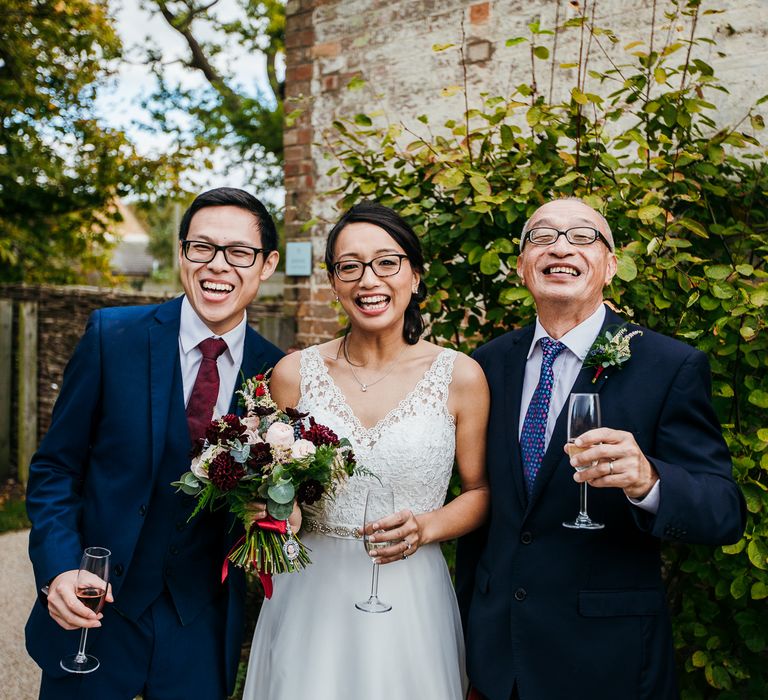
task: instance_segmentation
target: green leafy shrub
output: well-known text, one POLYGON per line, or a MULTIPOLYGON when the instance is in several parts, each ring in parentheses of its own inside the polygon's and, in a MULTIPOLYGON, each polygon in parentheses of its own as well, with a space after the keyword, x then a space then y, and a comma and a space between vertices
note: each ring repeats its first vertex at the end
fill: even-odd
MULTIPOLYGON (((538 92, 534 76, 507 96, 484 97, 482 104, 445 123, 437 135, 419 137, 412 125, 382 124, 377 116, 362 114, 335 122, 329 149, 338 162, 340 209, 368 197, 397 209, 421 236, 430 265, 425 279, 431 293, 425 303, 433 338, 465 350, 533 319, 533 300, 514 274, 519 237, 524 221, 542 203, 556 196, 577 195, 605 214, 617 238, 618 274, 607 294, 610 303, 637 322, 695 345, 709 356, 713 374, 713 395, 750 513, 746 533, 738 544, 727 547, 665 546, 665 575, 675 619, 675 639, 684 698, 768 698, 768 420, 766 309, 768 303, 768 170, 757 134, 765 127, 757 101, 738 125, 721 126, 708 96, 723 89, 710 65, 696 57, 697 46, 710 40, 696 36, 700 2, 669 2, 664 21, 687 25, 686 38, 637 42, 625 45, 626 60, 601 71, 586 69, 588 53, 619 39, 584 15, 556 28, 579 46, 580 62, 551 69, 577 73, 567 101, 553 101, 538 92)), ((511 39, 507 44, 529 43, 533 67, 551 57, 546 44, 555 33, 531 24, 529 36, 511 39)))

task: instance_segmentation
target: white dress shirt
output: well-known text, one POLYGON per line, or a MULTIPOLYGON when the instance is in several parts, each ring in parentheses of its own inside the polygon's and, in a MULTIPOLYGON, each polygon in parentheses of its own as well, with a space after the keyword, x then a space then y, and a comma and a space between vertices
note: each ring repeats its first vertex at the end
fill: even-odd
MULTIPOLYGON (((545 451, 549 444, 557 418, 565 405, 588 352, 600 332, 606 313, 605 306, 601 304, 593 314, 558 340, 567 347, 555 358, 553 365, 554 382, 545 432, 545 451)), ((549 336, 537 317, 532 342, 527 356, 521 400, 521 409, 518 430, 521 435, 527 410, 539 381, 543 354, 538 340, 549 336)), ((628 499, 634 504, 646 511, 653 513, 658 512, 660 479, 658 480, 648 494, 642 500, 628 499)))
POLYGON ((197 346, 201 341, 212 337, 216 338, 221 337, 227 345, 227 350, 216 360, 220 380, 218 397, 214 411, 214 418, 228 413, 243 357, 246 326, 246 315, 244 311, 242 321, 233 329, 221 336, 215 335, 197 315, 186 296, 182 302, 180 321, 179 348, 185 407, 189 400, 202 359, 202 354, 197 346))

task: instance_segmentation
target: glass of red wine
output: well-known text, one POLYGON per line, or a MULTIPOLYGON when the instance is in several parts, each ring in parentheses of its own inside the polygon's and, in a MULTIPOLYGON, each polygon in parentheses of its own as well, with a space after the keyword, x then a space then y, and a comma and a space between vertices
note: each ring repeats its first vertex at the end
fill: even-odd
MULTIPOLYGON (((84 550, 77 577, 76 588, 76 595, 83 604, 94 612, 99 613, 104 603, 109 577, 111 551, 100 547, 89 547, 84 550)), ((63 658, 60 662, 61 668, 72 673, 85 674, 96 670, 100 665, 98 659, 94 656, 85 654, 86 641, 88 628, 82 628, 78 652, 73 655, 63 658)))

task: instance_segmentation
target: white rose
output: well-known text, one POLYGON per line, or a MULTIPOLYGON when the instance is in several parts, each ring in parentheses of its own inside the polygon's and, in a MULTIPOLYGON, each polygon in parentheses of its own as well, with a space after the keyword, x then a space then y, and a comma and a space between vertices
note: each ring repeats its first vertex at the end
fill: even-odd
POLYGON ((265 441, 275 447, 280 447, 289 448, 295 442, 293 426, 280 422, 275 422, 269 428, 265 436, 265 441))
POLYGON ((314 454, 316 450, 316 448, 314 444, 308 440, 304 439, 298 439, 293 444, 291 448, 291 454, 294 459, 301 459, 314 454))
POLYGON ((192 472, 196 477, 201 478, 208 478, 208 471, 206 467, 203 463, 202 456, 198 455, 192 459, 190 468, 192 472))

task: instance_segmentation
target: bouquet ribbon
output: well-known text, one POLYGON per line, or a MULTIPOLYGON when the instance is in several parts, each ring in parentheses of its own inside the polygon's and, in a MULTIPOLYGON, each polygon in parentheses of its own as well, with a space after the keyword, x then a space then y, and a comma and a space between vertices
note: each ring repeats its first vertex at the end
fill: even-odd
MULTIPOLYGON (((287 532, 287 520, 278 520, 269 515, 264 518, 253 522, 251 529, 258 527, 259 529, 276 532, 283 535, 287 532)), ((226 556, 222 565, 221 582, 224 583, 228 575, 229 561, 229 556, 239 548, 246 541, 246 535, 243 535, 233 546, 226 556)), ((267 599, 271 598, 273 591, 273 587, 271 575, 262 571, 258 571, 258 576, 263 587, 265 596, 267 599)))

